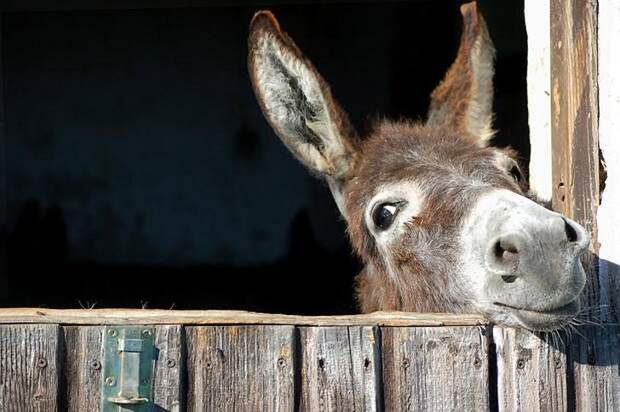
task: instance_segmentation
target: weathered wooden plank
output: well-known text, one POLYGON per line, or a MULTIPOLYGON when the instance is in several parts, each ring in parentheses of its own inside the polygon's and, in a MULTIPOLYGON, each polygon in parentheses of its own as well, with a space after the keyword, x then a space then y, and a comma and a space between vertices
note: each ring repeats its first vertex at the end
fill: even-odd
POLYGON ((595 326, 583 328, 580 333, 585 336, 575 341, 571 348, 571 357, 574 370, 574 399, 571 399, 571 406, 578 411, 620 411, 620 327, 613 325, 606 325, 602 327, 595 326))
MULTIPOLYGON (((551 0, 551 12, 552 120, 554 189, 553 208, 582 223, 592 235, 591 253, 583 259, 588 278, 583 304, 588 310, 580 316, 593 318, 603 309, 604 321, 618 321, 617 292, 614 279, 610 279, 610 267, 614 271, 617 265, 606 260, 602 262, 603 270, 599 271, 599 243, 597 215, 601 197, 601 182, 604 174, 599 151, 598 48, 598 1, 562 0, 551 0)), ((610 392, 618 387, 618 362, 620 347, 613 344, 615 339, 612 335, 586 332, 586 339, 576 340, 571 348, 572 361, 569 379, 574 388, 568 390, 574 395, 569 406, 581 410, 620 409, 617 399, 609 396, 610 392), (603 358, 588 362, 589 353, 596 348, 606 354, 603 358), (615 359, 615 364, 608 362, 615 359)), ((605 106, 601 114, 616 116, 616 113, 605 112, 605 106)), ((618 67, 612 69, 614 77, 618 67)))
POLYGON ((17 411, 54 411, 59 409, 59 386, 60 364, 59 360, 61 348, 58 325, 0 325, 0 410, 4 412, 17 411))
POLYGON ((183 397, 185 392, 183 382, 183 372, 185 368, 184 360, 184 328, 179 325, 155 326, 155 343, 157 350, 157 360, 155 364, 154 377, 154 402, 157 407, 167 411, 178 411, 183 410, 183 397))
MULTIPOLYGON (((568 409, 567 368, 567 358, 565 352, 561 347, 555 348, 530 331, 516 329, 493 327, 493 338, 496 348, 497 372, 498 410, 503 411, 564 411, 568 409)), ((558 345, 564 344, 558 340, 558 345)))
MULTIPOLYGON (((63 328, 65 340, 64 379, 66 389, 66 409, 70 411, 95 411, 100 410, 101 396, 103 353, 103 334, 106 328, 98 326, 67 326, 63 328)), ((183 392, 182 381, 183 360, 182 351, 183 331, 180 325, 161 325, 155 327, 155 342, 157 356, 153 375, 154 403, 158 408, 169 411, 181 410, 181 404, 183 392)))
POLYGON ((216 410, 220 411, 237 410, 293 410, 295 403, 295 345, 294 338, 295 328, 291 326, 194 326, 186 328, 188 377, 188 391, 187 410, 194 411, 216 410))
POLYGON ((588 274, 588 282, 584 302, 587 307, 599 307, 601 293, 598 278, 596 256, 598 249, 596 216, 600 198, 599 187, 599 171, 600 165, 598 139, 597 35, 596 2, 577 0, 551 0, 551 63, 552 101, 552 154, 554 190, 552 200, 553 209, 570 217, 582 224, 592 236, 591 254, 584 259, 584 265, 588 274))
POLYGON ((64 310, 37 308, 0 308, 0 323, 54 323, 80 325, 165 324, 206 325, 227 325, 246 324, 320 326, 455 326, 483 325, 488 322, 480 315, 466 315, 429 313, 377 312, 361 315, 329 316, 304 316, 256 313, 241 311, 196 310, 110 309, 68 309, 64 310))
POLYGON ((381 328, 382 340, 383 379, 385 406, 387 410, 454 410, 489 410, 489 402, 488 331, 482 327, 410 328, 381 328))
POLYGON ((381 367, 378 330, 374 327, 304 327, 300 329, 301 353, 301 410, 350 411, 360 410, 373 411, 381 407, 380 391, 381 367))
POLYGON ((74 326, 63 327, 65 349, 63 363, 63 369, 65 388, 65 406, 67 410, 77 412, 85 410, 92 411, 99 411, 101 402, 101 394, 103 354, 103 338, 104 328, 93 326, 80 327, 74 326))

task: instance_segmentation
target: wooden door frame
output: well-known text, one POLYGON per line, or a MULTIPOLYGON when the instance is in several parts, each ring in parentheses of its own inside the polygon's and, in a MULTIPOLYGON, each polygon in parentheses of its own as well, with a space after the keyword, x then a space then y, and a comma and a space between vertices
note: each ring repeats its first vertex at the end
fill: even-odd
MULTIPOLYGON (((611 253, 605 256, 607 260, 600 258, 600 248, 613 241, 608 235, 601 238, 599 228, 615 224, 608 217, 598 216, 605 185, 615 184, 619 176, 606 176, 606 170, 602 156, 599 128, 600 114, 615 116, 605 108, 615 100, 599 101, 599 92, 604 86, 600 84, 599 59, 612 50, 600 50, 600 44, 609 45, 608 33, 599 33, 599 19, 612 19, 608 14, 614 0, 525 0, 530 3, 539 2, 539 8, 548 6, 549 26, 548 50, 549 68, 548 97, 530 95, 529 99, 539 99, 550 106, 547 130, 540 124, 531 124, 536 132, 532 144, 549 148, 548 158, 551 180, 544 183, 549 185, 550 200, 553 209, 568 216, 582 224, 591 233, 592 241, 588 254, 582 259, 588 280, 582 303, 587 310, 583 315, 587 320, 604 324, 598 329, 591 328, 583 331, 584 337, 572 340, 559 362, 566 362, 566 370, 559 374, 548 370, 545 379, 563 382, 565 397, 561 406, 570 410, 609 409, 617 408, 620 401, 620 381, 617 371, 620 354, 618 326, 618 303, 620 292, 616 284, 620 271, 614 263, 620 261, 620 255, 611 253), (603 13, 598 7, 606 8, 603 13)), ((618 60, 605 67, 609 71, 618 71, 620 65, 618 60)), ((528 42, 532 44, 547 42, 546 38, 531 37, 528 42)), ((548 171, 532 175, 538 179, 549 179, 548 171)), ((620 22, 620 9, 616 7, 615 23, 620 22)), ((620 91, 616 89, 615 99, 620 98, 620 91)), ((544 390, 542 382, 538 390, 544 390)))

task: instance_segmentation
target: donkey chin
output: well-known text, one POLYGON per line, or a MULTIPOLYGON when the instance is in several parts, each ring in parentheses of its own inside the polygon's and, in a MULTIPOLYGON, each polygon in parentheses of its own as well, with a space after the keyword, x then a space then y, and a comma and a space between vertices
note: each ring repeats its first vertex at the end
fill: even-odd
POLYGON ((586 283, 586 276, 579 258, 589 249, 590 237, 583 227, 564 216, 544 208, 530 199, 507 190, 499 189, 481 196, 466 222, 462 233, 465 246, 463 267, 473 286, 478 309, 492 321, 503 325, 523 327, 532 330, 546 331, 556 329, 569 323, 580 311, 579 297, 586 283))

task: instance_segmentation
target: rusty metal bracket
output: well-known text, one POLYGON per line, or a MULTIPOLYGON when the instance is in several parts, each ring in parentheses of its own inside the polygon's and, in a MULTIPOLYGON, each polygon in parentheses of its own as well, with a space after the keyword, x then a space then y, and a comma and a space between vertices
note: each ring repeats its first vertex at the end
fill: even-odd
POLYGON ((140 412, 152 410, 153 400, 153 372, 155 357, 154 339, 153 335, 154 331, 152 327, 134 326, 109 326, 105 328, 104 343, 101 406, 102 412, 123 412, 127 411, 140 412))

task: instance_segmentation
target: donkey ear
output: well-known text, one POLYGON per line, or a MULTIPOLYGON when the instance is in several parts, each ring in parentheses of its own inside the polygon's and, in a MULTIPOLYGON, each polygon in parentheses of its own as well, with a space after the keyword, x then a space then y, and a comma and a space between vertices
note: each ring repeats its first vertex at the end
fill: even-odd
POLYGON ((287 34, 281 30, 279 23, 269 11, 260 11, 254 17, 250 25, 248 65, 252 84, 259 103, 263 112, 273 129, 290 151, 310 170, 326 178, 338 203, 339 188, 355 160, 357 137, 346 115, 335 101, 327 84, 287 34))
POLYGON ((486 145, 494 133, 492 126, 493 83, 495 50, 489 36, 486 24, 474 1, 462 5, 460 10, 463 18, 463 28, 458 53, 456 58, 443 80, 432 93, 427 125, 446 126, 469 133, 479 140, 482 145, 486 145))

